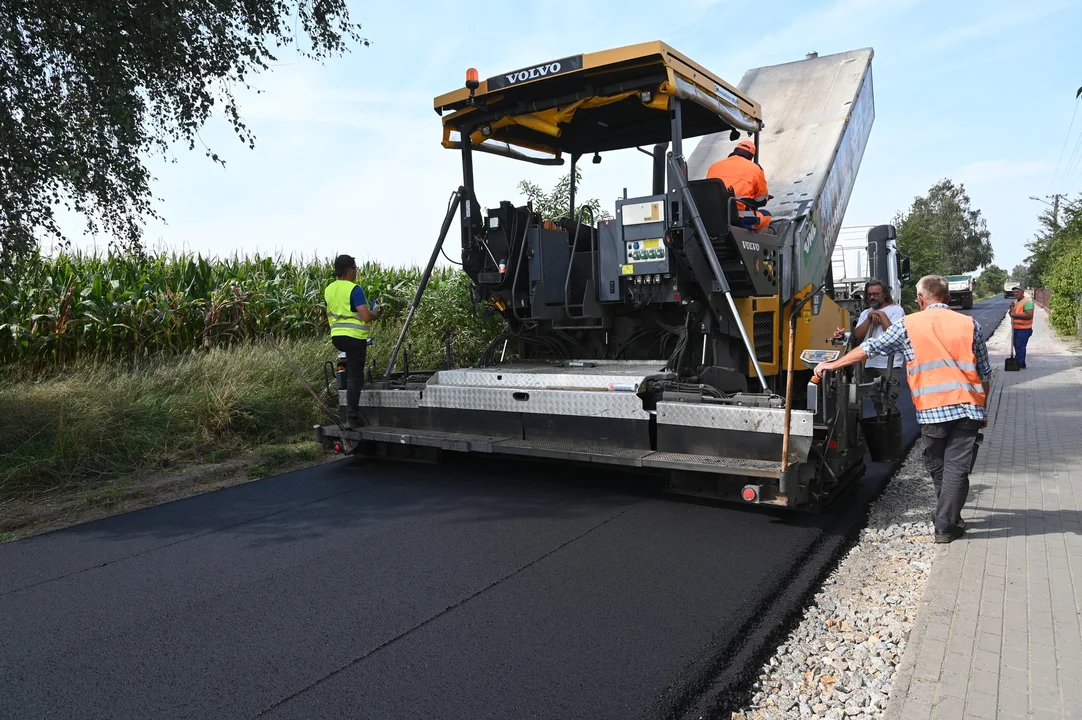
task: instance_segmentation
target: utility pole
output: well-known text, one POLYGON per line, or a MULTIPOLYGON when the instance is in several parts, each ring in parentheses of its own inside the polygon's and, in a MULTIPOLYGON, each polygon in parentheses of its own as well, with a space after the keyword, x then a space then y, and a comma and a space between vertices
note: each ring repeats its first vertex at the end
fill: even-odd
POLYGON ((1046 196, 1054 201, 1050 204, 1044 199, 1032 196, 1029 199, 1044 203, 1053 206, 1053 227, 1054 225, 1053 234, 1057 233, 1059 229, 1058 214, 1060 202, 1061 198, 1066 197, 1062 194, 1058 193, 1057 194, 1046 196))

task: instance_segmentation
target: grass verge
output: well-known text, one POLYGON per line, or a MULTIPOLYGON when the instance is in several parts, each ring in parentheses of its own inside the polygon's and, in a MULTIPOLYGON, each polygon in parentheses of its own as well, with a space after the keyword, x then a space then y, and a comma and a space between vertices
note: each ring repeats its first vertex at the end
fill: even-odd
MULTIPOLYGON (((323 461, 326 457, 311 437, 311 428, 322 416, 310 393, 272 346, 253 343, 123 367, 105 362, 82 363, 50 377, 7 377, 0 384, 0 541, 189 494, 246 481, 323 461)), ((316 391, 323 394, 322 363, 337 354, 327 339, 283 343, 282 348, 316 391)), ((336 398, 324 396, 333 409, 336 398)))

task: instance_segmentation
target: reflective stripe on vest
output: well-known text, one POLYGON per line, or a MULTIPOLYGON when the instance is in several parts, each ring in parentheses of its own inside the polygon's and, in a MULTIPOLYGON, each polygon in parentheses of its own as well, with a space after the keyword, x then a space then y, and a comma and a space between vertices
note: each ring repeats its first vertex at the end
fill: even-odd
POLYGON ((976 358, 973 351, 974 322, 972 318, 944 308, 933 308, 909 315, 905 319, 906 331, 913 349, 914 359, 907 362, 907 373, 915 407, 919 411, 959 404, 969 404, 981 407, 985 406, 985 395, 982 383, 976 368, 976 358))
POLYGON ((1010 313, 1012 317, 1012 325, 1013 329, 1032 329, 1032 318, 1028 319, 1022 319, 1013 317, 1016 312, 1020 312, 1024 307, 1028 299, 1024 298, 1020 301, 1016 300, 1012 304, 1010 313))
POLYGON ((363 340, 368 338, 370 330, 369 325, 360 319, 356 312, 352 311, 350 305, 350 299, 355 283, 342 280, 335 280, 325 289, 325 298, 327 306, 327 314, 331 337, 341 336, 357 338, 363 340))

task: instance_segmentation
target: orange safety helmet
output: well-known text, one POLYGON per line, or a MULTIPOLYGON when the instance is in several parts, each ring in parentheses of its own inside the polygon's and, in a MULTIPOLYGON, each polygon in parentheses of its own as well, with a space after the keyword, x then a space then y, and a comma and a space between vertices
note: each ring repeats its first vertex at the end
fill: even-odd
POLYGON ((756 153, 756 145, 752 140, 746 139, 738 143, 735 150, 743 150, 751 154, 753 158, 756 153))

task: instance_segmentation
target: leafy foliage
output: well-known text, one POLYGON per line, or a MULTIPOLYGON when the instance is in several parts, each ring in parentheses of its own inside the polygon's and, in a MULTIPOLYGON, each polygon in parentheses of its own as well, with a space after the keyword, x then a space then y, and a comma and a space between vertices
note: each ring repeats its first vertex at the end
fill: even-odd
MULTIPOLYGON (((518 188, 532 203, 535 210, 541 214, 543 220, 557 221, 569 217, 570 209, 570 192, 571 186, 570 171, 561 178, 550 192, 546 193, 537 185, 526 180, 520 181, 518 188)), ((581 170, 576 166, 576 216, 582 207, 590 207, 594 214, 594 220, 610 219, 611 215, 601 208, 601 202, 597 199, 580 199, 577 194, 582 178, 581 170)))
MULTIPOLYGON (((901 252, 911 257, 912 274, 915 280, 928 274, 948 275, 968 273, 987 266, 992 262, 993 252, 986 223, 979 210, 972 208, 970 199, 962 184, 955 185, 950 179, 944 179, 933 185, 925 196, 916 198, 907 212, 897 214, 893 223, 898 231, 898 245, 901 252)), ((903 301, 911 306, 915 298, 915 281, 904 288, 903 301)))
POLYGON ((1033 240, 1026 245, 1031 254, 1027 259, 1028 267, 1033 279, 1038 283, 1043 283, 1048 275, 1054 270, 1056 264, 1075 247, 1082 229, 1079 222, 1079 216, 1082 212, 1082 200, 1077 199, 1073 201, 1067 201, 1061 206, 1058 221, 1051 209, 1043 211, 1038 218, 1040 230, 1033 240))
POLYGON ((1066 333, 1076 332, 1079 324, 1080 305, 1082 301, 1082 198, 1063 203, 1060 209, 1060 222, 1049 212, 1043 213, 1040 218, 1042 230, 1027 247, 1031 252, 1028 268, 1035 287, 1039 285, 1053 291, 1049 302, 1050 322, 1058 331, 1066 333))
MULTIPOLYGON (((34 254, 0 281, 0 362, 38 371, 87 359, 130 361, 240 345, 270 335, 281 341, 325 338, 328 334, 323 293, 333 274, 331 265, 320 261, 302 262, 264 257, 212 260, 190 255, 161 255, 150 257, 112 254, 107 256, 73 253, 50 258, 34 254)), ((409 336, 413 348, 411 366, 434 366, 443 360, 445 337, 451 340, 454 357, 473 362, 503 327, 502 317, 473 318, 469 280, 462 272, 445 267, 434 272, 409 336)), ((385 363, 421 276, 419 268, 385 268, 373 263, 359 269, 359 281, 369 297, 379 298, 383 309, 374 327, 375 341, 370 357, 373 363, 385 363)))
MULTIPOLYGON (((0 3, 0 138, 0 260, 8 264, 32 249, 39 229, 63 241, 53 210, 61 203, 85 216, 90 233, 104 227, 124 249, 140 249, 143 217, 159 217, 151 205, 150 178, 142 156, 155 151, 168 157, 171 144, 180 141, 194 149, 200 128, 219 109, 243 143, 253 148, 255 138, 242 120, 234 92, 240 85, 250 89, 249 78, 277 61, 276 50, 296 44, 298 54, 318 60, 346 51, 350 40, 369 45, 349 18, 346 0, 287 0, 202 2, 198 0, 145 0, 117 3, 94 0, 21 0, 0 3), (307 35, 308 47, 302 48, 297 35, 307 35)), ((205 153, 215 162, 225 162, 209 147, 205 153)))
POLYGON ((993 264, 984 269, 984 270, 977 279, 975 285, 975 291, 978 296, 984 296, 1002 294, 1004 285, 1008 280, 1008 273, 1003 269, 993 264))
POLYGON ((1024 288, 1036 288, 1039 284, 1038 280, 1035 278, 1029 265, 1024 263, 1015 266, 1011 271, 1010 278, 1014 283, 1024 288))

